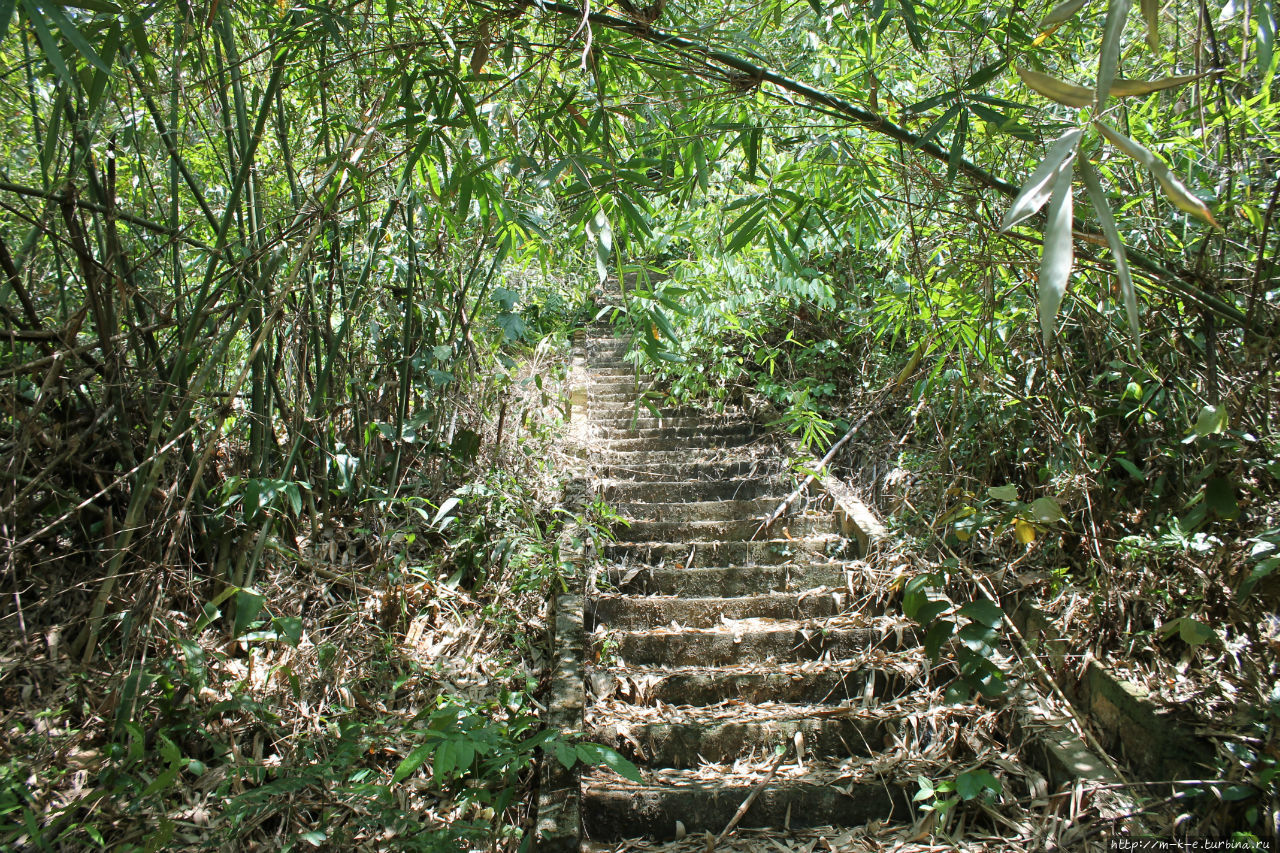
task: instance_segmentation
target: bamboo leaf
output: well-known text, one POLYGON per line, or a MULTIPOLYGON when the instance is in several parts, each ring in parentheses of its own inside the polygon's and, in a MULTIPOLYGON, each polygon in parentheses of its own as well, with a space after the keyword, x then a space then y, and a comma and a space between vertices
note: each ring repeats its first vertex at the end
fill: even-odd
POLYGON ((1083 132, 1079 129, 1070 129, 1050 146, 1044 158, 1022 187, 1017 197, 1002 221, 1000 231, 1005 231, 1037 212, 1049 198, 1053 184, 1059 172, 1067 168, 1075 155, 1083 132))
POLYGON ((1274 62, 1274 45, 1277 26, 1273 0, 1255 0, 1253 8, 1255 17, 1256 29, 1256 47, 1257 69, 1260 76, 1266 76, 1270 71, 1274 62))
POLYGON ((91 65, 106 73, 110 73, 110 65, 101 58, 98 53, 90 43, 55 2, 40 2, 40 7, 54 23, 57 28, 91 65))
POLYGON ((40 11, 31 0, 20 0, 24 11, 34 30, 46 58, 68 90, 74 90, 75 84, 57 40, 49 29, 40 11))
POLYGON ((1058 169, 1054 182, 1045 231, 1044 246, 1039 274, 1039 318, 1044 342, 1047 347, 1053 334, 1054 323, 1067 287, 1073 262, 1072 220, 1073 214, 1073 203, 1071 191, 1071 169, 1058 169))
POLYGON ((922 145, 926 142, 931 140, 936 136, 952 122, 959 113, 961 109, 961 105, 957 103, 953 105, 931 124, 929 128, 922 134, 917 142, 917 146, 922 145))
POLYGON ((968 111, 966 110, 961 113, 953 139, 951 149, 949 153, 946 180, 948 184, 953 182, 957 174, 959 166, 963 158, 965 145, 969 128, 968 111))
POLYGON ((1200 78, 1202 74, 1196 75, 1181 75, 1162 78, 1146 81, 1140 80, 1114 79, 1111 86, 1111 95, 1117 97, 1140 96, 1163 90, 1177 87, 1200 78))
POLYGON ((1020 66, 1014 65, 1018 75, 1028 87, 1050 99, 1067 106, 1081 108, 1091 105, 1094 100, 1094 93, 1087 89, 1020 66))
POLYGON ((1118 63, 1121 47, 1121 37, 1131 5, 1131 0, 1110 0, 1105 23, 1103 41, 1099 57, 1099 68, 1096 89, 1096 102, 1099 109, 1103 107, 1110 94, 1118 63))
POLYGON ((1007 61, 1004 57, 985 66, 967 77, 961 84, 960 89, 965 90, 973 89, 987 84, 1007 68, 1007 61))
POLYGON ((1088 0, 1064 0, 1052 8, 1045 15, 1038 24, 1038 28, 1043 31, 1059 26, 1072 18, 1087 4, 1088 0))
POLYGON ((1136 294, 1127 261, 1127 254, 1105 194, 1096 171, 1087 160, 1082 159, 1079 163, 1080 175, 1095 211, 1100 226, 1107 240, 1114 257, 1123 300, 1131 334, 1136 348, 1140 344, 1140 335, 1136 294))
POLYGON ((16 0, 0 0, 0 41, 3 41, 7 35, 10 22, 12 19, 16 0))
POLYGON ((1146 39, 1148 46, 1153 52, 1158 50, 1160 46, 1159 23, 1159 14, 1160 0, 1140 0, 1140 6, 1147 30, 1146 39))
POLYGON ((1160 158, 1138 143, 1099 121, 1094 121, 1094 125, 1103 136, 1119 148, 1128 156, 1147 168, 1160 185, 1165 194, 1176 207, 1201 219, 1218 229, 1222 230, 1205 203, 1189 191, 1181 181, 1160 158))

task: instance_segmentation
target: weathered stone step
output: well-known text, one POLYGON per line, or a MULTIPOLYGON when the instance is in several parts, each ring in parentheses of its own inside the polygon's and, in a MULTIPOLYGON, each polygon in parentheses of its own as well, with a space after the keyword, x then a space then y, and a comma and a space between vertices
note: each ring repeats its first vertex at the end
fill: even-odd
POLYGON ((809 563, 762 566, 743 566, 680 568, 662 568, 644 567, 637 573, 622 567, 609 567, 599 580, 622 592, 636 594, 682 595, 696 597, 759 595, 775 591, 795 591, 822 587, 845 588, 847 581, 847 570, 842 562, 815 562, 809 563))
POLYGON ((695 450, 723 450, 738 449, 759 440, 759 436, 730 436, 693 436, 682 438, 601 438, 593 442, 600 454, 641 451, 658 452, 687 452, 695 450))
POLYGON ((660 702, 675 706, 706 706, 728 701, 830 704, 888 701, 902 695, 916 683, 914 675, 873 667, 862 662, 828 665, 805 662, 766 669, 690 667, 674 671, 630 668, 591 668, 586 675, 595 699, 616 699, 642 705, 660 702))
MULTIPOLYGON (((701 462, 728 462, 752 459, 757 449, 749 444, 741 447, 697 447, 682 444, 674 450, 642 450, 608 450, 602 447, 594 447, 590 459, 604 465, 697 465, 701 462)), ((768 461, 774 461, 775 457, 769 452, 768 461)))
POLYGON ((675 429, 749 425, 754 423, 742 416, 716 415, 707 414, 656 418, 648 414, 647 409, 641 407, 638 413, 630 411, 624 414, 608 418, 596 417, 592 419, 592 423, 607 429, 634 429, 671 428, 675 429))
POLYGON ((613 529, 615 537, 633 542, 687 541, 717 539, 725 541, 778 538, 789 538, 839 533, 839 526, 834 516, 828 513, 809 513, 781 518, 757 537, 761 522, 759 517, 708 521, 644 521, 618 522, 613 529))
POLYGON ((594 597, 587 601, 587 630, 593 630, 598 623, 611 628, 636 629, 667 625, 673 622, 685 627, 706 628, 716 626, 723 619, 740 619, 759 618, 781 620, 797 620, 835 616, 844 610, 849 596, 844 591, 828 591, 806 595, 791 593, 769 593, 750 596, 693 598, 689 597, 640 597, 623 594, 607 594, 594 597))
POLYGON ((651 374, 639 371, 636 366, 628 362, 621 365, 605 366, 598 363, 592 363, 588 369, 588 376, 591 380, 616 376, 629 377, 649 378, 651 374))
POLYGON ((720 424, 710 423, 681 427, 655 427, 641 428, 600 426, 598 432, 602 438, 687 438, 697 436, 726 436, 741 437, 758 436, 762 432, 753 424, 745 422, 734 424, 720 424))
POLYGON ((654 463, 632 466, 615 464, 599 466, 595 469, 603 479, 629 479, 639 481, 658 481, 682 479, 704 479, 741 478, 747 476, 765 476, 763 464, 754 460, 725 460, 710 462, 654 463))
POLYGON ((855 656, 877 643, 904 641, 915 646, 915 633, 907 626, 887 639, 881 629, 871 627, 821 628, 788 622, 777 624, 762 623, 739 628, 689 629, 679 631, 655 630, 597 632, 591 639, 591 655, 596 662, 613 663, 607 659, 611 655, 627 665, 663 665, 672 666, 711 665, 720 666, 752 662, 817 660, 822 658, 836 660, 855 656))
POLYGON ((690 418, 723 417, 723 413, 702 412, 687 406, 660 406, 655 404, 653 409, 641 401, 597 401, 590 403, 590 416, 594 422, 605 423, 615 419, 636 416, 654 417, 653 412, 657 411, 659 417, 664 419, 677 418, 690 418))
POLYGON ((617 725, 602 724, 588 729, 587 739, 616 749, 639 765, 683 769, 699 767, 702 763, 730 763, 745 756, 766 754, 779 744, 792 745, 797 734, 802 736, 806 759, 865 757, 884 742, 887 726, 884 716, 844 709, 819 710, 805 714, 796 709, 780 705, 771 709, 776 718, 727 721, 708 720, 670 723, 639 723, 625 726, 625 735, 617 725))
POLYGON ((587 396, 589 405, 597 405, 602 403, 619 402, 626 404, 631 403, 640 397, 656 389, 649 387, 637 387, 629 383, 612 383, 607 385, 594 385, 589 388, 587 396))
MULTIPOLYGON (((757 517, 762 520, 784 500, 783 495, 745 500, 728 500, 689 502, 610 502, 617 513, 628 519, 666 521, 671 522, 725 520, 757 517)), ((800 512, 804 506, 797 506, 794 511, 800 512)))
POLYGON ((661 542, 616 542, 603 546, 602 553, 606 559, 618 560, 623 558, 655 565, 663 563, 688 567, 738 565, 772 565, 800 560, 806 561, 825 556, 832 556, 846 544, 844 539, 835 534, 794 539, 775 539, 752 541, 661 542))
POLYGON ((785 481, 774 479, 746 478, 714 481, 704 480, 688 480, 660 482, 604 481, 598 486, 598 493, 605 502, 614 503, 655 502, 660 503, 697 502, 716 500, 753 500, 760 497, 789 491, 785 481))
MULTIPOLYGON (((659 840, 675 839, 678 821, 688 834, 721 832, 760 781, 754 777, 708 780, 691 771, 672 771, 657 777, 668 784, 635 785, 602 770, 584 776, 582 790, 583 829, 589 839, 607 840, 643 836, 659 840)), ((739 822, 740 827, 802 828, 812 826, 859 826, 874 820, 910 821, 909 791, 902 786, 889 787, 881 780, 839 784, 834 777, 831 785, 783 778, 765 787, 739 822)))

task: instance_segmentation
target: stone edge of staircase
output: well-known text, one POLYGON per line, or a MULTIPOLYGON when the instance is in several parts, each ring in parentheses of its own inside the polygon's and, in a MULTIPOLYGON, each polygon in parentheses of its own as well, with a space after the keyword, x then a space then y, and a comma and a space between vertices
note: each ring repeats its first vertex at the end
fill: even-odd
MULTIPOLYGON (((577 543, 585 541, 579 524, 571 521, 562 528, 557 538, 561 567, 569 566, 574 589, 564 594, 550 596, 548 603, 547 624, 551 630, 550 642, 552 671, 547 700, 546 728, 565 740, 576 736, 582 731, 585 708, 584 658, 585 654, 584 598, 588 556, 577 543)), ((581 843, 581 814, 580 789, 577 774, 543 749, 540 760, 539 785, 534 823, 534 852, 539 853, 577 853, 581 843)), ((584 417, 586 412, 585 354, 581 349, 585 334, 579 330, 571 341, 571 364, 566 386, 569 395, 568 420, 584 417)), ((579 469, 566 483, 563 505, 572 512, 583 509, 590 491, 590 484, 579 469)))

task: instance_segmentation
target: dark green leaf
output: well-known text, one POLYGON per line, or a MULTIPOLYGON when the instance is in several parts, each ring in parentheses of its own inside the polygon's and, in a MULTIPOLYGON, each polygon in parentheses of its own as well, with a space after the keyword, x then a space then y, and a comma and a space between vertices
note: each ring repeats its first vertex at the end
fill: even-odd
POLYGON ((233 637, 238 637, 246 631, 258 618, 266 601, 266 597, 254 589, 240 589, 236 594, 236 611, 233 637))
POLYGON ((999 627, 1003 620, 1003 612, 999 606, 987 598, 979 598, 964 605, 959 611, 960 615, 994 629, 999 627))
POLYGON ((592 743, 578 743, 577 748, 578 759, 587 765, 608 767, 629 780, 638 783, 643 783, 643 778, 636 766, 622 756, 615 749, 592 743))
POLYGON ((418 770, 430 757, 435 748, 435 744, 431 742, 426 742, 417 747, 404 759, 400 763, 394 772, 391 784, 397 784, 418 770))

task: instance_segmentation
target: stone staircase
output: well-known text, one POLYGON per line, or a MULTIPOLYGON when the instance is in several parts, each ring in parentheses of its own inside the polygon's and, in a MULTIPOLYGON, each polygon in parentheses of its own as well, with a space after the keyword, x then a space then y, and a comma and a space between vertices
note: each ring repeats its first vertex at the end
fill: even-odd
POLYGON ((792 482, 762 442, 762 430, 741 416, 717 415, 694 408, 662 411, 659 419, 636 400, 647 384, 623 358, 628 343, 599 332, 585 339, 588 468, 598 495, 622 517, 587 582, 584 615, 585 739, 612 746, 640 766, 645 781, 638 785, 603 767, 586 770, 578 777, 583 849, 611 849, 609 842, 635 837, 659 841, 723 831, 737 818, 736 828, 765 827, 780 835, 814 826, 857 827, 872 821, 910 824, 915 778, 894 751, 901 742, 902 710, 920 690, 925 666, 911 624, 868 603, 858 557, 830 511, 819 511, 817 499, 803 498, 765 532, 759 524, 791 492, 792 482))

